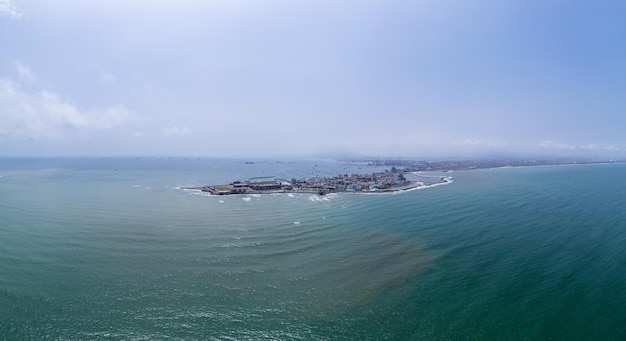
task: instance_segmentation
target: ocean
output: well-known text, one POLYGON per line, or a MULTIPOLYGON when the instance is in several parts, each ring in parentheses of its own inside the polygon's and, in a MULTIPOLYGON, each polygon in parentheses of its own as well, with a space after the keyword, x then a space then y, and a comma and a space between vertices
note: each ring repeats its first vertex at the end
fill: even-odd
POLYGON ((234 160, 195 158, 0 158, 0 340, 449 340, 572 339, 625 340, 626 330, 626 163, 489 169, 445 173, 453 178, 451 184, 394 194, 286 194, 211 196, 185 187, 225 183, 257 176, 275 176, 287 179, 380 171, 385 168, 327 160, 234 160))

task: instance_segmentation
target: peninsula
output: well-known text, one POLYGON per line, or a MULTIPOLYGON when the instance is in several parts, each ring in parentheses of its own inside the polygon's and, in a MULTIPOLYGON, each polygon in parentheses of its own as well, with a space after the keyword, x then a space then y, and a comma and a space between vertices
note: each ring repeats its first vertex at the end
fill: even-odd
POLYGON ((427 177, 422 175, 422 181, 408 180, 408 169, 400 170, 393 167, 389 170, 367 174, 343 174, 332 177, 318 177, 302 180, 293 179, 289 180, 277 179, 273 177, 265 177, 253 178, 243 181, 238 181, 228 184, 187 188, 210 193, 216 195, 247 194, 290 193, 294 192, 305 193, 312 193, 323 195, 330 193, 347 192, 364 192, 377 193, 394 192, 436 185, 450 182, 450 177, 444 176, 427 177))

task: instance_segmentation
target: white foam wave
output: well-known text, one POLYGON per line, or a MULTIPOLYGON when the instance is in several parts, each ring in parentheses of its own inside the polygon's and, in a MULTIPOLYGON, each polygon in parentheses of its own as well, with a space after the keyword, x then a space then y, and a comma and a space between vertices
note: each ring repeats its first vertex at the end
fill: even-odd
POLYGON ((449 184, 453 182, 451 176, 444 177, 438 176, 430 176, 432 177, 441 178, 440 182, 426 184, 425 182, 416 182, 416 186, 390 191, 383 191, 379 192, 375 191, 368 192, 362 191, 364 192, 358 192, 356 193, 367 195, 395 195, 407 192, 418 190, 445 185, 449 184))
POLYGON ((295 225, 300 225, 300 222, 296 221, 292 223, 295 225))
POLYGON ((326 196, 315 195, 311 195, 308 199, 311 201, 315 202, 330 201, 330 199, 326 196))
POLYGON ((287 194, 288 197, 295 197, 294 194, 288 193, 290 194, 287 194))
POLYGON ((212 196, 211 194, 207 192, 197 191, 192 191, 188 194, 192 195, 203 196, 207 197, 212 196))
POLYGON ((415 187, 403 190, 396 192, 392 192, 393 194, 397 194, 399 193, 425 189, 444 185, 447 185, 453 182, 451 175, 446 177, 441 177, 441 182, 434 183, 430 184, 426 184, 422 183, 419 185, 415 187))
POLYGON ((220 200, 217 202, 221 203, 224 203, 224 200, 220 200))
POLYGON ((248 202, 252 199, 249 197, 245 197, 241 199, 245 201, 248 202))
POLYGON ((261 243, 256 243, 242 244, 238 244, 232 243, 230 244, 225 244, 220 247, 223 248, 239 248, 256 247, 262 245, 261 243))

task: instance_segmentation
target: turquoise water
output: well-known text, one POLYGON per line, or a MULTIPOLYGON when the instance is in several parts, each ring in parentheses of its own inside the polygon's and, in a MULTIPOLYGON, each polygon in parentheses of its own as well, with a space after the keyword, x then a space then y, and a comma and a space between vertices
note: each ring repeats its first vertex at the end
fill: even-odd
POLYGON ((183 190, 179 187, 228 182, 265 174, 288 178, 380 171, 376 168, 321 160, 244 163, 236 160, 175 159, 1 159, 0 168, 0 339, 5 340, 195 340, 264 340, 287 339, 325 340, 506 339, 626 339, 626 164, 495 169, 452 173, 453 184, 392 195, 341 194, 320 197, 308 194, 216 197, 183 190))

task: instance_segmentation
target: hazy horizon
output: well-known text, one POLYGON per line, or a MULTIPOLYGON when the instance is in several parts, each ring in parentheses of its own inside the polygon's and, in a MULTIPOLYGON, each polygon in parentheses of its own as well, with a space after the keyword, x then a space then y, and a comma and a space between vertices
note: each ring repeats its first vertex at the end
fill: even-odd
POLYGON ((492 1, 323 1, 164 1, 107 2, 0 0, 0 38, 4 50, 0 57, 0 156, 196 156, 246 158, 279 157, 400 157, 413 158, 558 157, 626 158, 626 119, 623 92, 626 87, 624 35, 626 4, 610 2, 527 1, 515 4, 492 1))

